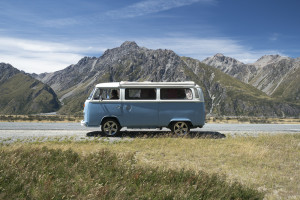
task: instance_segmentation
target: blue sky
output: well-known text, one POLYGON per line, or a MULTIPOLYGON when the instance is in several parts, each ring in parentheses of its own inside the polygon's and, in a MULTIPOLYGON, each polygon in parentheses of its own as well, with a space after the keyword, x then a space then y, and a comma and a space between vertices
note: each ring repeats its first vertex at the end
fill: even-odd
POLYGON ((21 70, 31 73, 53 72, 77 63, 83 56, 101 56, 106 49, 118 47, 125 41, 135 41, 140 46, 152 49, 171 49, 181 56, 187 56, 201 60, 219 53, 235 58, 245 63, 253 63, 263 55, 278 54, 295 58, 300 56, 300 0, 138 0, 53 0, 49 1, 43 0, 0 0, 0 62, 9 63, 21 70))

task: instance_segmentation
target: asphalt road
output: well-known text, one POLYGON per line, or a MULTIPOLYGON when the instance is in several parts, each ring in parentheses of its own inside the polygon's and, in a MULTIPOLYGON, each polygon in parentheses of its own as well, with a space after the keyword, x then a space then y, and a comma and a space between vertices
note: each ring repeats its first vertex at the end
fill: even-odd
MULTIPOLYGON (((69 139, 76 140, 86 140, 95 139, 95 136, 99 136, 99 138, 113 142, 117 140, 126 140, 141 136, 154 136, 158 134, 167 134, 171 131, 167 129, 158 130, 156 129, 122 129, 120 136, 122 137, 112 138, 107 138, 102 135, 99 128, 89 128, 80 126, 80 123, 43 123, 21 122, 0 122, 0 143, 11 143, 17 141, 30 141, 59 140, 69 139)), ((191 136, 207 136, 215 138, 223 138, 227 135, 243 135, 248 136, 250 135, 255 136, 259 134, 279 134, 277 133, 291 134, 300 133, 300 124, 207 124, 201 129, 192 129, 190 135, 191 136)))

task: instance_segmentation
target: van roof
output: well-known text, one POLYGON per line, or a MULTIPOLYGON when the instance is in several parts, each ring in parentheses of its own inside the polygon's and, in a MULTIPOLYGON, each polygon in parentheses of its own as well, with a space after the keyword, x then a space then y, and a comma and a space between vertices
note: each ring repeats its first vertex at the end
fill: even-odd
POLYGON ((127 87, 193 87, 198 86, 193 81, 175 82, 152 82, 146 81, 142 82, 138 82, 120 81, 122 82, 117 82, 101 83, 97 84, 96 87, 105 88, 110 88, 127 87))

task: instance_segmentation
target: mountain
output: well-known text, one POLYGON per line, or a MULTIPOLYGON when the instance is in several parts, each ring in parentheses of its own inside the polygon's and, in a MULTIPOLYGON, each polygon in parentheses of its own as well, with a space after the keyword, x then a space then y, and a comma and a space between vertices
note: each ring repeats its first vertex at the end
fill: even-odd
POLYGON ((34 76, 38 79, 51 86, 56 92, 64 105, 59 112, 62 113, 81 113, 83 108, 83 104, 88 95, 91 91, 95 84, 102 82, 125 81, 186 81, 190 80, 194 81, 203 88, 206 104, 206 108, 207 114, 233 116, 243 115, 258 116, 299 116, 299 106, 289 103, 280 102, 254 87, 228 75, 217 69, 192 58, 181 57, 171 50, 162 49, 154 50, 140 47, 134 42, 124 42, 119 48, 107 49, 100 58, 92 57, 86 57, 82 59, 75 65, 71 65, 65 69, 54 73, 46 73, 34 76))
POLYGON ((300 58, 295 59, 287 57, 283 57, 278 55, 267 55, 262 57, 253 64, 245 64, 234 59, 220 54, 216 54, 215 56, 207 58, 201 62, 214 67, 233 77, 235 77, 244 82, 248 83, 267 94, 267 95, 281 100, 295 103, 299 105, 300 93, 300 58))
POLYGON ((1 63, 0 64, 0 114, 29 114, 51 112, 56 111, 60 108, 60 104, 54 91, 47 85, 43 83, 20 71, 9 64, 1 63))
POLYGON ((207 58, 204 60, 202 62, 210 66, 212 66, 218 69, 219 69, 225 73, 242 81, 246 83, 250 83, 248 82, 256 75, 257 71, 256 67, 252 65, 247 65, 233 58, 227 57, 226 57, 222 54, 219 53, 212 57, 207 58))
POLYGON ((278 55, 272 56, 264 56, 253 64, 259 69, 257 74, 251 82, 252 85, 263 91, 267 94, 273 97, 278 97, 284 100, 288 100, 292 102, 300 102, 300 58, 296 59, 291 58, 287 57, 282 57, 278 55))

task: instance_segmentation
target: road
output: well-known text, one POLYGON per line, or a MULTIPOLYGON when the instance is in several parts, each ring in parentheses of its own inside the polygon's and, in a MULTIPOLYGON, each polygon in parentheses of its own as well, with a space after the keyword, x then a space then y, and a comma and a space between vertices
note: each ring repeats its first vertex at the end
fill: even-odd
MULTIPOLYGON (((85 140, 93 138, 87 136, 101 136, 99 132, 100 128, 88 128, 80 126, 80 123, 50 123, 14 122, 0 122, 0 143, 10 143, 16 141, 28 140, 32 141, 48 140, 49 138, 56 139, 58 138, 63 139, 70 138, 78 140, 85 140)), ((216 137, 225 137, 225 135, 252 135, 254 136, 262 133, 267 134, 274 134, 283 133, 287 134, 300 133, 300 124, 207 124, 201 129, 192 129, 191 135, 208 135, 212 135, 216 137)), ((164 132, 166 133, 171 132, 167 129, 159 130, 153 129, 149 131, 148 129, 136 129, 132 130, 122 129, 120 135, 132 137, 136 135, 149 135, 158 134, 164 132)), ((121 138, 107 139, 110 141, 120 140, 126 137, 121 138)))

